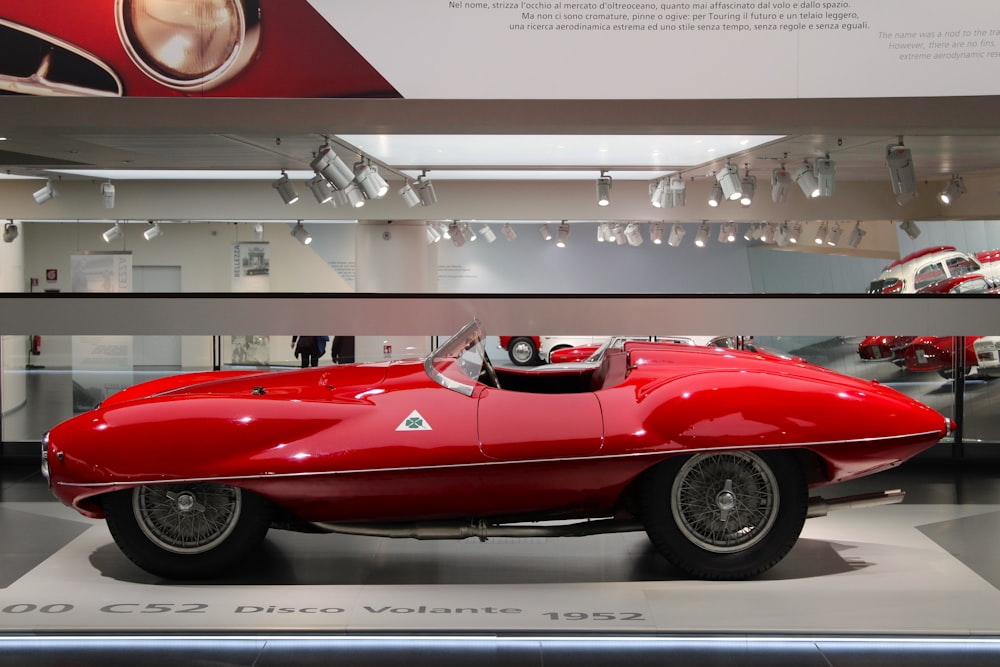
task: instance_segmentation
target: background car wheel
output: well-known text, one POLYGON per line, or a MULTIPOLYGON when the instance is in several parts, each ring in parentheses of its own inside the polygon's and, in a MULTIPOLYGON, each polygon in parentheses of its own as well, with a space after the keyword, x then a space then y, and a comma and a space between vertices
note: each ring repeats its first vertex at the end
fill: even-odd
POLYGON ((753 577, 772 567, 784 557, 798 539, 808 509, 808 490, 802 470, 794 458, 784 453, 718 452, 671 459, 650 470, 640 489, 640 509, 647 534, 655 547, 671 563, 688 574, 702 579, 735 580, 753 577))
POLYGON ((540 361, 537 348, 531 337, 515 337, 508 343, 508 355, 513 364, 520 366, 525 366, 538 365, 540 361))
POLYGON ((174 484, 142 486, 108 495, 104 503, 107 524, 118 546, 129 559, 148 572, 167 578, 193 579, 213 576, 234 565, 264 538, 271 521, 271 504, 262 497, 233 486, 205 483, 174 484))

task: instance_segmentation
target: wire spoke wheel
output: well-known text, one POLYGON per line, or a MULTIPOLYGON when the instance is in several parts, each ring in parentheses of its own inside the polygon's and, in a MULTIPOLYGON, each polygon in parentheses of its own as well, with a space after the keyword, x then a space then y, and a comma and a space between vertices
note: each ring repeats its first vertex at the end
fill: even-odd
POLYGON ((745 549, 755 544, 767 535, 777 516, 779 508, 778 484, 773 472, 757 455, 750 453, 719 453, 694 456, 683 465, 674 480, 671 492, 671 509, 678 528, 691 542, 708 551, 719 553, 731 553, 745 549))
POLYGON ((192 483, 191 484, 144 486, 134 489, 132 496, 132 509, 139 527, 149 540, 164 550, 182 554, 196 554, 206 552, 225 542, 234 529, 242 511, 242 495, 239 488, 224 485, 192 483))

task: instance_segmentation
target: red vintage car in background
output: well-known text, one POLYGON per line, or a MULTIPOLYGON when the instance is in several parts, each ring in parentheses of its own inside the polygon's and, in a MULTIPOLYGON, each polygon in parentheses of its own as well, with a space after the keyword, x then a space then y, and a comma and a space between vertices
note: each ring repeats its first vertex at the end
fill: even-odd
POLYGON ((593 344, 574 347, 554 349, 549 355, 550 363, 569 363, 586 361, 599 352, 603 353, 603 349, 609 342, 615 346, 620 346, 628 340, 671 343, 682 345, 697 345, 735 349, 737 345, 736 338, 731 336, 658 336, 636 337, 622 337, 618 336, 611 339, 603 344, 593 344))
POLYGON ((0 93, 33 95, 174 97, 187 96, 300 98, 305 97, 399 97, 398 92, 305 0, 46 0, 42 2, 4 2, 0 8, 0 93))
MULTIPOLYGON (((926 336, 915 338, 905 349, 903 353, 904 364, 907 370, 915 372, 936 372, 943 377, 949 379, 954 377, 955 371, 956 342, 958 337, 952 336, 926 336)), ((983 336, 965 336, 962 349, 957 353, 962 364, 961 371, 964 375, 970 374, 977 365, 978 361, 974 343, 983 336)))
POLYGON ((100 406, 54 427, 42 440, 42 469, 55 496, 87 517, 104 518, 121 551, 145 570, 166 578, 210 577, 228 569, 255 547, 271 528, 424 539, 575 536, 645 530, 657 550, 683 573, 712 580, 753 577, 778 563, 795 544, 805 519, 836 507, 899 502, 899 492, 829 500, 809 497, 810 490, 892 468, 951 434, 953 422, 927 406, 888 387, 794 361, 746 351, 646 342, 626 342, 621 349, 609 349, 598 365, 495 369, 487 356, 481 324, 473 320, 428 357, 275 372, 235 371, 184 374, 136 385, 106 399, 100 406))

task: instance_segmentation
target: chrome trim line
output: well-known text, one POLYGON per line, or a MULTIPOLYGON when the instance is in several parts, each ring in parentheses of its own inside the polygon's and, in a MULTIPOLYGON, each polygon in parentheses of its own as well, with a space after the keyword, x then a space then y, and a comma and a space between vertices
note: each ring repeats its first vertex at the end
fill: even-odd
MULTIPOLYGON (((281 479, 299 477, 337 476, 337 475, 406 472, 498 466, 586 461, 694 454, 709 452, 740 451, 748 450, 752 451, 778 449, 799 449, 812 447, 857 444, 862 444, 886 438, 865 438, 848 441, 831 441, 736 447, 709 447, 693 449, 663 450, 623 454, 537 459, 522 459, 506 461, 488 461, 435 465, 324 471, 189 478, 179 478, 115 482, 85 483, 57 482, 58 486, 73 487, 100 488, 119 486, 129 486, 207 482, 218 482, 263 479, 281 479)), ((897 436, 892 439, 902 439, 934 435, 938 430, 897 436)))

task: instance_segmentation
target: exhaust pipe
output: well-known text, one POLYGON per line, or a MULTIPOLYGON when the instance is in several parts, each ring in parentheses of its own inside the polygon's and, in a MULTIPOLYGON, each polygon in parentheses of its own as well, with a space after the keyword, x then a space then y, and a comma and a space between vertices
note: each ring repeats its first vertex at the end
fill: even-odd
POLYGON ((820 497, 810 498, 807 518, 813 518, 827 515, 831 511, 841 509, 856 509, 901 503, 905 496, 905 492, 899 489, 849 496, 827 500, 820 497))

